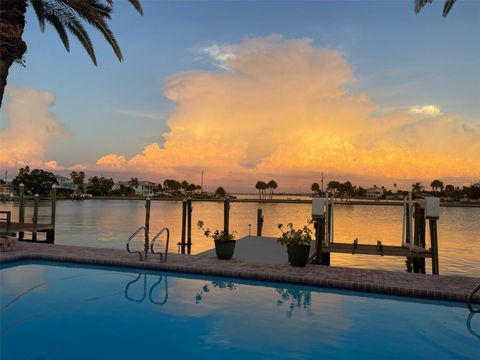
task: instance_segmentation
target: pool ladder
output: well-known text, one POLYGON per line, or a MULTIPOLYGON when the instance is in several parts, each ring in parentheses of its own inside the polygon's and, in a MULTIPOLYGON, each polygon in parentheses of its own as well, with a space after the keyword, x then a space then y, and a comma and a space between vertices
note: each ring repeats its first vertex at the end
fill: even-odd
POLYGON ((480 290, 480 282, 471 292, 467 298, 467 305, 469 309, 472 313, 480 313, 480 308, 478 309, 474 309, 472 305, 472 301, 474 294, 480 290))
POLYGON ((141 226, 128 238, 126 246, 127 252, 131 253, 135 253, 139 255, 141 261, 147 259, 148 251, 156 255, 160 255, 160 262, 166 262, 168 254, 170 233, 169 229, 166 227, 162 228, 152 239, 150 242, 148 239, 149 230, 146 226, 141 226), (144 255, 140 250, 131 250, 131 242, 143 229, 145 236, 145 242, 144 255), (155 242, 165 231, 166 237, 165 248, 164 253, 155 251, 155 242))

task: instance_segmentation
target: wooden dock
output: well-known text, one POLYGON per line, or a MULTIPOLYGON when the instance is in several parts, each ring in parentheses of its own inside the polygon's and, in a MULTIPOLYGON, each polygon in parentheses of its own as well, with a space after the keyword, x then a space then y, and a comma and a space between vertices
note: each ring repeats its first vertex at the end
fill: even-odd
MULTIPOLYGON (((256 263, 275 264, 287 264, 288 262, 286 247, 277 242, 277 238, 273 237, 248 236, 237 240, 234 256, 234 258, 256 263)), ((355 249, 353 244, 337 243, 332 243, 327 247, 322 247, 322 253, 343 253, 384 256, 400 256, 412 258, 431 258, 431 252, 419 247, 414 247, 411 251, 408 247, 383 245, 381 249, 376 245, 362 244, 358 244, 355 249)), ((215 248, 196 255, 197 256, 211 256, 215 257, 215 248)), ((310 254, 314 255, 316 247, 316 242, 312 240, 310 254)))
POLYGON ((16 236, 18 235, 18 240, 27 240, 24 236, 26 232, 31 232, 31 241, 37 241, 37 233, 42 232, 46 233, 46 243, 54 243, 55 233, 56 201, 56 186, 53 184, 51 191, 51 223, 47 224, 42 224, 38 223, 39 213, 39 196, 37 193, 33 198, 33 212, 32 223, 25 222, 25 208, 26 200, 24 184, 20 184, 19 189, 19 194, 18 198, 19 202, 19 207, 18 222, 12 222, 11 211, 0 211, 0 234, 4 234, 16 236))
POLYGON ((0 222, 0 234, 14 233, 25 232, 32 232, 36 231, 39 232, 44 232, 55 229, 53 224, 40 224, 24 223, 12 222, 8 223, 4 222, 0 222))
POLYGON ((357 254, 370 255, 393 256, 402 256, 414 258, 431 258, 432 256, 430 251, 415 245, 412 249, 408 247, 399 246, 383 245, 380 248, 378 245, 360 244, 356 245, 344 243, 332 243, 327 247, 322 247, 322 253, 344 253, 357 254))

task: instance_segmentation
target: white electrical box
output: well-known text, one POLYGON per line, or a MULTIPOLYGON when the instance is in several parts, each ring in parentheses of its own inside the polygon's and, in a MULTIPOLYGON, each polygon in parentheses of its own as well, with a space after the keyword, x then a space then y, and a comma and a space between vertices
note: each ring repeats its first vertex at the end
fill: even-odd
POLYGON ((325 199, 320 197, 314 197, 312 200, 312 217, 315 218, 323 218, 325 215, 325 199))
POLYGON ((428 219, 438 219, 439 217, 440 205, 440 198, 434 197, 427 197, 424 199, 425 209, 425 218, 428 219))

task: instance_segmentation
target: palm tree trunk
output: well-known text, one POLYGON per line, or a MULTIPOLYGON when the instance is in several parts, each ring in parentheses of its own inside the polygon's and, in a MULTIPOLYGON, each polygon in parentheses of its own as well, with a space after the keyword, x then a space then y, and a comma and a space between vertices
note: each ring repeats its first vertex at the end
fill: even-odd
POLYGON ((22 35, 25 27, 25 15, 27 7, 27 0, 2 0, 0 3, 0 46, 1 50, 0 59, 0 106, 1 108, 5 88, 7 83, 7 78, 9 70, 14 61, 21 61, 21 60, 27 48, 25 43, 22 39, 22 35))

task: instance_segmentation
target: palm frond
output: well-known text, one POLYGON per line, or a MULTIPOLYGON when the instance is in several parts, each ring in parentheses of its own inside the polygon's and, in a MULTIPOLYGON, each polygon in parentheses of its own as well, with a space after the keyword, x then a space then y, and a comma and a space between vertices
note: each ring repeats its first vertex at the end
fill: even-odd
POLYGON ((129 1, 136 10, 137 10, 143 17, 144 13, 139 0, 129 0, 129 1))
POLYGON ((444 4, 443 12, 443 16, 446 17, 449 13, 456 1, 457 0, 446 0, 444 4))
MULTIPOLYGON (((29 0, 37 16, 41 30, 44 31, 46 22, 53 26, 59 35, 68 52, 70 48, 67 30, 77 38, 85 49, 95 65, 97 65, 96 58, 90 38, 81 21, 83 20, 99 30, 112 48, 119 61, 123 61, 123 56, 121 50, 113 33, 109 27, 107 21, 111 19, 111 16, 114 0, 96 0, 29 0)), ((130 4, 143 16, 143 10, 139 0, 129 0, 130 4)))
POLYGON ((45 17, 46 20, 54 27, 58 34, 64 46, 68 53, 70 51, 69 40, 65 27, 60 20, 56 17, 49 14, 48 13, 45 17))
POLYGON ((30 0, 30 1, 38 19, 41 31, 44 32, 45 28, 45 14, 44 1, 40 0, 30 0))
MULTIPOLYGON (((58 1, 44 1, 44 17, 49 23, 53 25, 59 34, 65 46, 65 35, 59 25, 63 25, 63 30, 68 29, 80 42, 95 65, 97 65, 96 57, 94 51, 92 43, 88 34, 78 17, 71 9, 64 4, 58 1)), ((67 39, 67 45, 68 43, 68 36, 67 39)))
POLYGON ((68 36, 64 26, 59 20, 58 18, 50 13, 45 11, 45 2, 42 0, 31 0, 32 7, 33 7, 38 19, 41 31, 44 32, 45 30, 45 25, 46 21, 54 27, 58 34, 67 51, 71 50, 70 49, 68 36))
MULTIPOLYGON (((457 0, 445 0, 444 4, 443 13, 443 17, 446 17, 449 13, 456 1, 457 0)), ((433 0, 415 0, 415 13, 419 13, 420 11, 424 6, 433 2, 433 0)))
MULTIPOLYGON (((143 17, 144 13, 139 0, 129 0, 130 3, 143 17)), ((108 4, 113 8, 114 0, 106 0, 108 4)))
POLYGON ((105 19, 110 19, 110 15, 112 8, 101 3, 97 0, 59 0, 91 25, 99 30, 112 48, 119 61, 123 61, 123 56, 116 40, 105 19))
POLYGON ((433 0, 415 0, 415 13, 419 13, 422 8, 426 5, 430 3, 432 3, 433 0))

